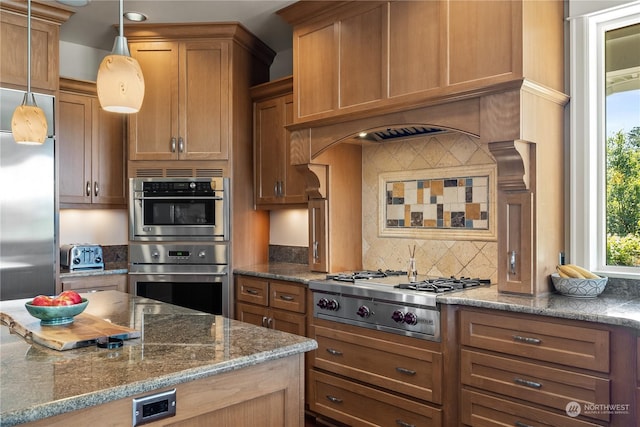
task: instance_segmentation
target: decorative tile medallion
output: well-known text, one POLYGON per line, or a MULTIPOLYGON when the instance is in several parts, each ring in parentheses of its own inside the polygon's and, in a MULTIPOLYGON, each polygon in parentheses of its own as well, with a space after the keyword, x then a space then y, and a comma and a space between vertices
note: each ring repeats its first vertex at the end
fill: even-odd
POLYGON ((382 173, 379 178, 381 193, 379 205, 381 209, 380 225, 382 226, 381 235, 393 235, 398 236, 409 233, 413 236, 422 232, 447 232, 450 238, 456 238, 452 232, 463 232, 465 236, 476 233, 492 238, 494 232, 493 227, 495 214, 491 198, 494 193, 491 188, 494 182, 494 167, 475 167, 432 169, 382 173))

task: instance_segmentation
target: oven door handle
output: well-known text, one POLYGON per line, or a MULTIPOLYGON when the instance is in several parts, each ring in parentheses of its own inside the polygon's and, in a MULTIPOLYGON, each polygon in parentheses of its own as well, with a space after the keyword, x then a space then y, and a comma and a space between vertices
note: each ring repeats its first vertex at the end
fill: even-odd
POLYGON ((138 271, 133 271, 129 270, 128 274, 133 275, 161 275, 182 276, 186 275, 191 276, 208 276, 223 277, 228 275, 228 272, 160 272, 138 271))
POLYGON ((224 198, 220 196, 197 196, 181 195, 179 196, 154 196, 150 197, 146 196, 140 197, 135 197, 134 200, 170 200, 182 199, 195 200, 205 200, 222 201, 224 198))

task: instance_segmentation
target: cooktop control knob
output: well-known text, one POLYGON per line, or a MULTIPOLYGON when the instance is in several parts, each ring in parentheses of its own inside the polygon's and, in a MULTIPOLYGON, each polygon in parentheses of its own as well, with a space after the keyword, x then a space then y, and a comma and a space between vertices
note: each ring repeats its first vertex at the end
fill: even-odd
POLYGON ((94 259, 95 264, 96 263, 100 263, 102 262, 102 258, 98 256, 94 259))
POLYGON ((411 312, 407 312, 404 316, 404 323, 410 325, 416 325, 418 322, 417 316, 413 313, 411 312))
POLYGON ((158 259, 160 255, 158 251, 154 251, 151 253, 151 257, 157 259, 158 259))
POLYGON ((357 311, 356 314, 360 317, 364 318, 368 318, 371 314, 371 313, 370 309, 366 306, 360 306, 357 311))
POLYGON ((317 306, 322 309, 327 309, 328 307, 329 302, 328 299, 324 298, 320 298, 317 303, 317 306))
POLYGON ((337 300, 333 299, 332 299, 328 301, 328 303, 327 307, 329 310, 336 311, 339 309, 339 304, 337 300))
POLYGON ((198 254, 198 257, 201 258, 205 258, 206 256, 206 252, 205 250, 201 250, 198 254))
POLYGON ((78 263, 79 265, 81 261, 80 258, 77 257, 73 259, 73 263, 77 265, 78 263))
POLYGON ((393 312, 392 317, 393 320, 398 323, 403 323, 405 318, 405 317, 404 313, 398 310, 397 310, 393 312))

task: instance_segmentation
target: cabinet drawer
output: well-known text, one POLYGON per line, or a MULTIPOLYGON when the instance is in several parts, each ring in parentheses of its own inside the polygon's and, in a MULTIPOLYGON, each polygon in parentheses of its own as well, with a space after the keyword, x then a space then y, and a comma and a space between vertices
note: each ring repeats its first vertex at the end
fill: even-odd
MULTIPOLYGON (((467 350, 461 350, 461 380, 463 384, 479 388, 512 397, 536 403, 564 411, 570 402, 578 402, 583 408, 585 404, 610 404, 610 380, 593 376, 503 357, 467 350)), ((606 413, 594 413, 591 417, 608 421, 610 415, 606 413)))
POLYGON ((271 281, 269 285, 270 295, 270 301, 271 307, 301 313, 305 313, 305 294, 306 290, 303 286, 291 283, 275 282, 271 281))
POLYGON ((443 365, 441 353, 359 335, 317 326, 315 326, 315 338, 319 345, 315 353, 314 366, 329 371, 424 400, 442 404, 442 379, 443 365))
POLYGON ((236 283, 236 296, 237 300, 264 306, 269 306, 269 282, 266 280, 243 276, 237 276, 236 283))
POLYGON ((571 325, 541 320, 534 320, 528 317, 503 314, 499 315, 465 310, 461 312, 461 344, 539 360, 608 373, 610 369, 610 357, 609 353, 610 339, 609 331, 571 325))
POLYGON ((442 425, 442 410, 375 389, 358 384, 330 375, 315 371, 311 371, 310 377, 312 390, 312 400, 309 405, 313 411, 350 425, 385 426, 431 426, 436 427, 442 425))
POLYGON ((586 427, 600 425, 563 415, 535 408, 529 405, 518 403, 465 389, 462 393, 460 411, 463 425, 472 426, 493 427, 514 426, 532 426, 541 427, 545 426, 552 427, 560 426, 567 427, 586 427))

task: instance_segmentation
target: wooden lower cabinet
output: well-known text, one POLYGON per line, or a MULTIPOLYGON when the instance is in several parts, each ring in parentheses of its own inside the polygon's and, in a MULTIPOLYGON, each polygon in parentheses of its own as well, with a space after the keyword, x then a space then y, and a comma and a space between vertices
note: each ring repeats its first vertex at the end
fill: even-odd
MULTIPOLYGON (((303 355, 299 354, 233 371, 181 384, 175 386, 177 399, 175 416, 146 424, 150 427, 202 427, 206 426, 235 427, 253 427, 258 426, 281 427, 299 427, 304 424, 303 393, 304 388, 303 355)), ((132 398, 155 393, 151 392, 48 418, 24 426, 31 427, 83 427, 92 423, 106 427, 117 427, 132 425, 132 398)), ((156 392, 171 390, 170 387, 156 392)))
POLYGON ((123 292, 127 292, 128 275, 124 274, 106 274, 104 275, 77 277, 62 277, 61 280, 62 290, 73 290, 80 293, 87 292, 94 292, 110 290, 115 290, 123 292))
POLYGON ((394 394, 317 371, 311 371, 311 385, 314 395, 314 401, 310 402, 312 410, 349 425, 386 426, 442 426, 442 410, 405 397, 394 394))
POLYGON ((625 427, 636 424, 636 399, 633 395, 637 386, 634 359, 635 332, 626 328, 612 327, 603 324, 517 313, 506 313, 502 311, 464 308, 459 311, 460 341, 461 423, 470 426, 580 426, 597 425, 625 427))
POLYGON ((237 275, 235 281, 236 319, 253 324, 303 336, 306 336, 306 287, 298 283, 247 276, 237 275))
POLYGON ((512 426, 523 427, 531 426, 566 427, 578 427, 597 426, 601 425, 540 409, 527 404, 520 403, 482 392, 462 389, 460 411, 464 425, 494 427, 512 426))
POLYGON ((318 342, 318 349, 310 353, 311 367, 309 371, 308 400, 310 410, 321 418, 325 417, 352 426, 444 426, 444 403, 453 405, 443 395, 444 371, 444 357, 439 343, 346 325, 314 318, 310 336, 318 342))

